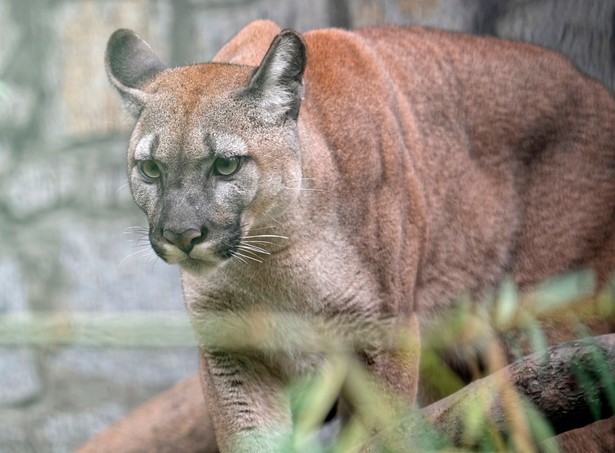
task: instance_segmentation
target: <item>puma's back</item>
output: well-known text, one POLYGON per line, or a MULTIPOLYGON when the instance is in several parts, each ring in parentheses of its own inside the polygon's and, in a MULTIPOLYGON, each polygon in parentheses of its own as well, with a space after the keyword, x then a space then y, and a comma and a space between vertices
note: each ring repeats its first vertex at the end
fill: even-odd
POLYGON ((426 29, 390 27, 347 32, 336 30, 322 30, 305 33, 309 63, 305 75, 307 95, 302 107, 317 125, 334 157, 342 221, 367 258, 377 273, 390 268, 390 256, 421 253, 417 281, 410 292, 422 310, 435 307, 467 290, 477 295, 505 274, 511 274, 520 285, 528 285, 569 269, 593 265, 603 284, 613 271, 615 258, 609 258, 615 246, 615 134, 609 126, 615 117, 615 106, 609 92, 597 82, 583 75, 562 55, 526 44, 426 29), (420 230, 420 250, 404 249, 403 242, 390 241, 401 233, 385 232, 390 248, 375 261, 384 246, 379 236, 387 225, 403 224, 420 230))
POLYGON ((615 134, 610 130, 615 118, 615 104, 607 91, 556 53, 523 44, 422 29, 394 27, 356 31, 319 30, 300 35, 267 22, 257 22, 245 28, 219 52, 212 63, 168 69, 136 34, 122 29, 110 37, 106 71, 137 120, 128 151, 128 170, 133 197, 149 218, 151 247, 167 262, 181 265, 186 303, 197 324, 224 314, 234 321, 215 325, 238 333, 251 314, 275 313, 271 319, 258 317, 262 335, 247 349, 212 344, 212 331, 202 332, 203 385, 212 405, 218 440, 224 451, 276 451, 292 433, 292 416, 285 386, 298 376, 310 375, 335 358, 312 343, 318 335, 296 319, 316 319, 348 340, 375 379, 389 389, 411 397, 417 390, 418 354, 393 347, 387 332, 402 328, 418 336, 417 318, 432 318, 464 294, 479 298, 509 274, 523 287, 566 270, 592 266, 603 284, 615 266, 615 134))

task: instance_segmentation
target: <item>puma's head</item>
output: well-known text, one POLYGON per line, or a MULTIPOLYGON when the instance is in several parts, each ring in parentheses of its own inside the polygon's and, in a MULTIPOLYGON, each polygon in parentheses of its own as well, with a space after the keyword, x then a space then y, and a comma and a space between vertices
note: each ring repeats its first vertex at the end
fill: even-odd
POLYGON ((126 107, 137 119, 130 142, 128 154, 128 171, 130 186, 135 200, 148 217, 150 242, 157 254, 166 261, 192 271, 204 270, 220 264, 235 254, 250 230, 266 227, 296 199, 301 175, 300 156, 296 129, 303 89, 303 75, 306 63, 306 49, 302 38, 294 31, 284 30, 274 39, 259 67, 212 63, 169 69, 156 57, 148 45, 130 30, 117 30, 108 41, 105 62, 109 79, 121 96, 126 107))

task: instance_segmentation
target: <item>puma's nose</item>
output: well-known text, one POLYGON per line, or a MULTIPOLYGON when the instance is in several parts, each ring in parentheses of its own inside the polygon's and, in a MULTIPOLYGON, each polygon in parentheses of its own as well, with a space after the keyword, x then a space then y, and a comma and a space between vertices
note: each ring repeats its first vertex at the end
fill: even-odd
POLYGON ((191 228, 179 233, 176 232, 170 229, 164 229, 163 236, 166 240, 174 245, 187 254, 191 251, 193 247, 204 239, 204 232, 200 230, 191 228))

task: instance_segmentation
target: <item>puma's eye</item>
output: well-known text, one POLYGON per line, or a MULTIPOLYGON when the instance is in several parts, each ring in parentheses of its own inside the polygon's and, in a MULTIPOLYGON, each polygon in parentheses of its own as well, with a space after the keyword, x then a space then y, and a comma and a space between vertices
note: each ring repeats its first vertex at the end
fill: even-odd
POLYGON ((139 162, 138 166, 140 171, 144 177, 150 180, 155 180, 159 179, 161 175, 161 171, 159 165, 155 161, 151 160, 144 160, 139 162))
POLYGON ((216 175, 223 176, 230 176, 235 173, 239 169, 240 165, 240 161, 239 157, 232 157, 228 158, 217 158, 214 163, 213 170, 216 175))

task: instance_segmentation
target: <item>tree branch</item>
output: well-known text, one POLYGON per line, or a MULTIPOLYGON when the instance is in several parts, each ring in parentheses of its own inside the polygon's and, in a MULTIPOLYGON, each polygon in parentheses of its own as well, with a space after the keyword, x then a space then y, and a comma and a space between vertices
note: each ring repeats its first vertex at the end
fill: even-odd
MULTIPOLYGON (((467 431, 468 407, 481 407, 489 428, 506 437, 511 434, 511 428, 528 420, 514 420, 516 416, 525 417, 519 410, 519 395, 537 409, 552 426, 552 430, 535 431, 530 428, 533 442, 541 441, 553 434, 560 434, 613 416, 615 404, 615 333, 551 346, 545 353, 529 355, 491 375, 470 384, 456 393, 422 409, 427 420, 455 446, 477 445, 488 433, 484 431, 468 439, 467 431)), ((137 409, 133 413, 87 443, 79 453, 127 453, 139 451, 162 452, 198 452, 213 453, 217 451, 212 425, 196 374, 137 409)), ((613 435, 615 423, 610 423, 607 430, 613 435)), ((408 432, 405 442, 415 442, 408 432)))
MULTIPOLYGON (((461 390, 423 409, 425 415, 441 433, 445 433, 453 445, 459 446, 464 444, 464 435, 469 405, 480 405, 492 428, 502 433, 510 431, 511 411, 510 402, 506 392, 507 385, 538 410, 553 428, 553 434, 560 434, 613 416, 615 403, 615 333, 556 345, 548 348, 546 352, 527 356, 491 375, 473 382, 461 390)), ((534 441, 543 441, 549 432, 533 432, 534 441)))
POLYGON ((212 422, 203 397, 198 374, 194 374, 136 409, 131 413, 86 443, 77 453, 134 453, 147 451, 153 453, 218 453, 212 422))

